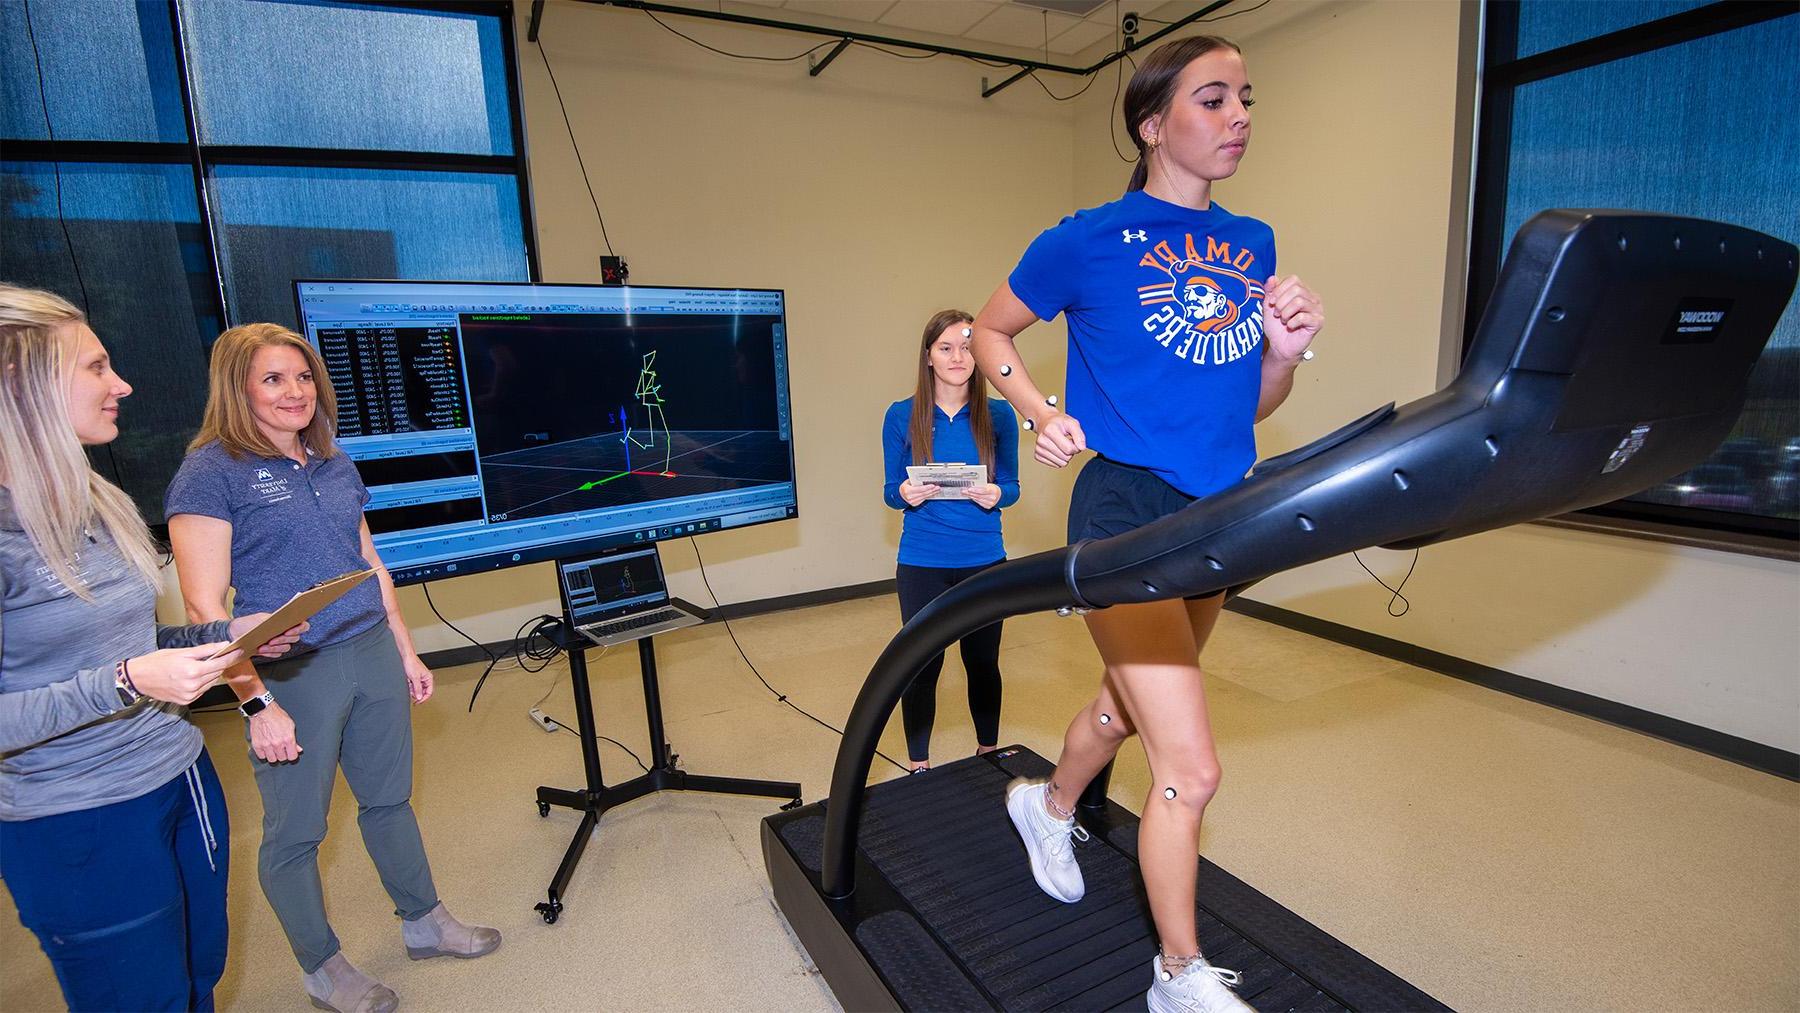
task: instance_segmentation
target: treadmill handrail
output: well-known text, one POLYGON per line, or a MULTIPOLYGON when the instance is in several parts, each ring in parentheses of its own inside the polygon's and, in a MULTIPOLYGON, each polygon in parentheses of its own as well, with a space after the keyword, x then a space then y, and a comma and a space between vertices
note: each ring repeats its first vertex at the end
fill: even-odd
POLYGON ((1069 605, 1104 606, 1182 597, 1238 588, 1270 574, 1377 544, 1427 544, 1606 502, 1656 484, 1703 461, 1728 435, 1742 409, 1750 372, 1795 286, 1796 252, 1792 245, 1737 226, 1634 212, 1552 211, 1532 218, 1516 237, 1464 368, 1447 388, 1396 409, 1380 411, 1287 457, 1293 464, 1260 470, 1244 481, 1132 532, 1001 563, 958 584, 918 613, 883 651, 853 705, 834 769, 822 850, 821 887, 828 898, 852 893, 857 828, 876 742, 904 690, 929 659, 969 633, 1011 616, 1069 605), (1719 316, 1712 332, 1697 335, 1676 330, 1690 312, 1719 316), (1683 232, 1718 242, 1673 244, 1658 242, 1683 232))

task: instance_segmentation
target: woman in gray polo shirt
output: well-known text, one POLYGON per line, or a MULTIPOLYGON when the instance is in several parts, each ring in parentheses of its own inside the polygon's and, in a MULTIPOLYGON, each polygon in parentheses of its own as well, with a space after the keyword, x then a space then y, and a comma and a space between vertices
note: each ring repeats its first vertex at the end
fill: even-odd
MULTIPOLYGON (((133 390, 116 372, 81 311, 52 293, 0 284, 0 870, 23 924, 37 935, 72 1010, 212 1009, 212 991, 225 966, 229 826, 225 801, 199 731, 185 719, 185 707, 243 656, 235 651, 210 659, 218 644, 246 631, 265 616, 193 626, 156 625, 157 562, 149 533, 130 498, 91 469, 82 447, 104 445, 117 437, 120 402, 133 390)), ((299 636, 296 628, 262 649, 269 656, 281 655, 299 636)))
POLYGON ((362 513, 369 497, 353 463, 334 443, 337 403, 319 354, 302 337, 276 324, 248 324, 225 331, 212 346, 209 395, 202 426, 167 494, 165 507, 182 589, 192 619, 226 617, 226 591, 235 587, 238 611, 277 606, 299 590, 347 572, 373 566, 377 575, 316 614, 291 658, 247 672, 234 685, 243 701, 255 775, 264 805, 264 832, 258 859, 259 878, 304 974, 304 987, 317 1006, 342 1011, 388 1010, 398 1004, 395 992, 359 971, 345 958, 326 917, 317 860, 338 767, 358 800, 361 836, 400 917, 403 941, 410 957, 479 957, 500 945, 497 930, 464 925, 449 914, 438 898, 413 808, 410 707, 432 694, 433 676, 418 657, 362 513))

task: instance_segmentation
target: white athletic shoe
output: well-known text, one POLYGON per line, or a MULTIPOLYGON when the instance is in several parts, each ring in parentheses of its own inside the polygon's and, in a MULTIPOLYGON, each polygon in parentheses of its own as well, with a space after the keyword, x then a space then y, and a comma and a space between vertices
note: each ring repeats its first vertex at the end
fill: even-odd
POLYGON ((1242 980, 1236 971, 1213 967, 1202 958, 1191 962, 1178 976, 1164 972, 1162 958, 1159 953, 1153 960, 1154 982, 1146 996, 1149 1013, 1254 1013, 1254 1009, 1231 990, 1242 980))
POLYGON ((1085 884, 1073 852, 1072 838, 1087 841, 1090 835, 1072 819, 1058 820, 1049 813, 1044 802, 1048 784, 1043 780, 1016 779, 1008 785, 1006 804, 1007 811, 1024 844, 1035 881, 1045 893, 1062 902, 1075 903, 1085 895, 1085 884))

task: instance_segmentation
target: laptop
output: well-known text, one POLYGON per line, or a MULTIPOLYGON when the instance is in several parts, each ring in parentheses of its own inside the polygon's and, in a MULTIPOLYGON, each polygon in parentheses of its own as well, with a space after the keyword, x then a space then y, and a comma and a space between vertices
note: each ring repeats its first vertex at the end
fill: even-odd
POLYGON ((565 609, 576 630, 599 646, 610 646, 701 623, 705 620, 668 595, 657 549, 653 546, 617 549, 586 559, 558 561, 558 566, 565 609))

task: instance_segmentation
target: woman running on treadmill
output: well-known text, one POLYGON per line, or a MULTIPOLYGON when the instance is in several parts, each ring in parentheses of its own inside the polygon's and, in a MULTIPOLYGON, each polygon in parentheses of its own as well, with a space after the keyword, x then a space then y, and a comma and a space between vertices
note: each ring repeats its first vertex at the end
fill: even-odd
MULTIPOLYGON (((1158 47, 1135 73, 1126 90, 1122 114, 1140 157, 1123 198, 1070 216, 1038 237, 977 317, 972 341, 978 365, 1035 435, 1035 459, 1058 469, 1092 448, 1073 490, 1068 523, 1069 542, 1112 536, 1137 528, 1240 481, 1255 460, 1253 425, 1284 402, 1324 318, 1319 298, 1297 278, 1276 276, 1272 228, 1213 203, 1211 185, 1234 174, 1250 139, 1251 90, 1242 56, 1233 43, 1202 35, 1158 47), (1066 401, 1042 390, 1027 373, 1013 341, 1027 326, 1065 313, 1069 342, 1066 401)), ((1143 740, 1152 779, 1139 834, 1140 864, 1160 945, 1147 998, 1151 1011, 1247 1009, 1233 991, 1237 973, 1209 965, 1200 953, 1195 922, 1196 858, 1201 817, 1221 778, 1198 658, 1216 621, 1224 595, 1119 606, 1087 614, 1086 623, 1105 664, 1098 695, 1071 722, 1052 778, 1009 785, 1007 804, 1041 888, 1064 903, 1080 901, 1085 888, 1072 850, 1073 812, 1084 789, 1133 733, 1143 740)))

